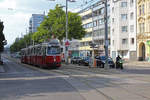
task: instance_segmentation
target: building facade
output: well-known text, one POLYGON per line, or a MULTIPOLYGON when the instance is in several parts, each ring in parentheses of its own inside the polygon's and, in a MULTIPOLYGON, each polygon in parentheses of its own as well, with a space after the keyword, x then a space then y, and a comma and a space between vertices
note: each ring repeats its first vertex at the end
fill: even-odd
POLYGON ((38 27, 39 27, 41 23, 44 19, 44 16, 46 15, 42 14, 32 14, 32 17, 30 18, 29 25, 29 32, 32 33, 36 32, 38 27))
POLYGON ((69 56, 72 57, 79 57, 79 48, 80 44, 79 40, 73 39, 69 42, 70 44, 68 49, 69 51, 69 56))
MULTIPOLYGON (((105 6, 103 2, 100 1, 96 3, 93 5, 93 41, 97 46, 98 47, 94 49, 94 52, 95 56, 98 55, 105 55, 105 47, 104 49, 105 41, 105 24, 104 20, 105 12, 105 6)), ((107 13, 108 27, 107 29, 108 33, 109 46, 108 46, 109 48, 108 55, 110 55, 110 0, 108 0, 107 5, 107 11, 108 9, 107 13)))
MULTIPOLYGON (((104 47, 105 39, 104 41, 105 36, 105 32, 104 15, 104 3, 103 3, 100 1, 97 2, 86 8, 80 11, 79 13, 82 18, 82 22, 83 26, 86 30, 86 32, 87 32, 85 36, 80 42, 80 56, 85 56, 92 55, 92 51, 94 51, 94 55, 94 56, 99 55, 104 55, 105 51, 104 47), (90 46, 91 42, 92 43, 96 44, 96 48, 94 48, 94 50, 90 46)), ((110 1, 108 1, 108 35, 110 41, 110 1)), ((109 50, 110 52, 110 47, 109 50)))
POLYGON ((111 0, 110 7, 111 5, 111 12, 110 10, 111 16, 111 57, 114 59, 119 55, 125 59, 130 60, 136 60, 137 56, 136 49, 136 0, 111 0))
POLYGON ((92 47, 91 49, 89 44, 92 42, 92 26, 93 28, 92 19, 92 11, 91 7, 88 7, 84 9, 79 12, 79 14, 82 18, 82 24, 86 31, 85 37, 84 37, 80 40, 80 44, 79 51, 80 51, 79 56, 82 57, 89 55, 93 54, 92 53, 92 47))
POLYGON ((149 60, 150 58, 150 0, 137 0, 137 54, 138 60, 149 60))

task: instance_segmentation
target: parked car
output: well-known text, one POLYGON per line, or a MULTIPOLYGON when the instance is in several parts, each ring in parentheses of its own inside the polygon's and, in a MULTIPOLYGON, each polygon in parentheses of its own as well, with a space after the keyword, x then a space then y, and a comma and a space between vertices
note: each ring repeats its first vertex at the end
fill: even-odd
POLYGON ((83 58, 79 60, 78 64, 81 65, 88 66, 90 62, 90 58, 88 57, 83 57, 83 58))
POLYGON ((78 64, 78 63, 81 59, 81 57, 72 57, 71 59, 71 63, 74 64, 78 64))
MULTIPOLYGON (((97 56, 96 58, 95 56, 97 67, 105 68, 104 67, 104 66, 106 62, 106 56, 97 56)), ((111 57, 108 57, 108 64, 110 68, 115 68, 115 64, 111 57)))

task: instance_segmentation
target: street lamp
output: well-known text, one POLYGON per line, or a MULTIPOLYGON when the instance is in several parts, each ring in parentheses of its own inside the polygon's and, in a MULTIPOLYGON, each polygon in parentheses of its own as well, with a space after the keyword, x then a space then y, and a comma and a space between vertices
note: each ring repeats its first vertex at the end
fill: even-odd
MULTIPOLYGON (((66 39, 65 39, 67 43, 68 39, 68 1, 71 2, 75 2, 75 0, 66 0, 66 39)), ((68 63, 68 46, 66 46, 65 51, 65 61, 67 65, 68 63)))
MULTIPOLYGON (((77 2, 74 0, 66 0, 66 40, 65 38, 66 41, 64 42, 68 42, 68 1, 71 2, 77 2)), ((67 65, 68 63, 68 46, 66 46, 65 49, 65 61, 67 65)), ((54 0, 47 0, 50 1, 56 1, 54 0)))
MULTIPOLYGON (((105 15, 104 13, 105 17, 104 15, 105 25, 105 46, 104 44, 105 49, 105 53, 106 59, 105 66, 104 66, 107 70, 108 66, 108 48, 109 44, 108 35, 108 16, 107 5, 108 1, 106 0, 101 1, 104 3, 105 7, 105 15)), ((120 1, 122 0, 113 0, 114 3, 120 1)))

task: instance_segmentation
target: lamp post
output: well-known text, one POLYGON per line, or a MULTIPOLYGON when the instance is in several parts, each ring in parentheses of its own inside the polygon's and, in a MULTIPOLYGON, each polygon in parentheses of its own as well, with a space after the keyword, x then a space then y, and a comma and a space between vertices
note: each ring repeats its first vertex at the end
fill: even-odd
MULTIPOLYGON (((75 2, 75 0, 66 0, 66 39, 65 39, 67 43, 68 41, 68 1, 71 2, 75 2)), ((67 65, 68 63, 68 46, 66 46, 65 49, 65 61, 67 65)))
POLYGON ((105 23, 105 53, 106 59, 105 66, 103 67, 108 68, 108 47, 109 43, 108 38, 108 19, 107 15, 108 17, 107 6, 107 0, 105 0, 104 4, 105 6, 105 17, 104 15, 105 23))
MULTIPOLYGON (((105 47, 104 45, 105 49, 105 53, 106 59, 105 66, 104 66, 107 70, 108 66, 108 48, 109 44, 108 35, 108 10, 107 5, 108 1, 106 0, 101 1, 104 3, 105 7, 104 6, 105 10, 104 18, 105 22, 105 47)), ((122 0, 113 0, 114 3, 122 0)))

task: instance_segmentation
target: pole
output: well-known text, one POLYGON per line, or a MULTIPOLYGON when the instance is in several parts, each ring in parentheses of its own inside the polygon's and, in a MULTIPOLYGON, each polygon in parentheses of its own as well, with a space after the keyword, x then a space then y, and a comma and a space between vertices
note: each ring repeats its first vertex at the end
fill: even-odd
MULTIPOLYGON (((94 44, 94 22, 93 24, 94 20, 93 18, 94 16, 93 9, 93 5, 91 6, 92 14, 92 24, 93 22, 92 27, 92 44, 94 44)), ((92 45, 92 66, 90 67, 94 67, 94 47, 92 45)))
POLYGON ((105 21, 105 53, 106 59, 105 68, 108 68, 108 47, 109 43, 108 38, 108 25, 107 12, 107 0, 105 0, 104 5, 105 3, 105 17, 104 15, 105 19, 104 17, 105 21))
MULTIPOLYGON (((66 41, 68 41, 68 0, 66 0, 66 41)), ((66 55, 66 59, 65 57, 66 63, 67 65, 68 63, 68 46, 66 46, 65 50, 66 48, 66 53, 65 51, 66 55)))

